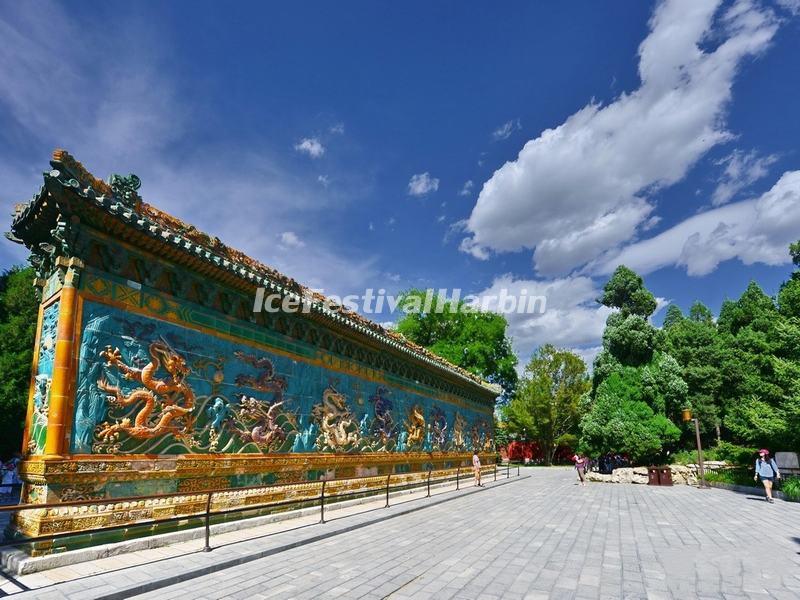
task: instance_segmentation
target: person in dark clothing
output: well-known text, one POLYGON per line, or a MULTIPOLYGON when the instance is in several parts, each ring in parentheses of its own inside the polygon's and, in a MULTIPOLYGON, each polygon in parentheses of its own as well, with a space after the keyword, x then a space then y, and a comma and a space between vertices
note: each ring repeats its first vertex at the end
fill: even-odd
POLYGON ((773 483, 776 479, 780 479, 781 475, 776 464, 774 459, 770 458, 768 449, 761 449, 759 452, 759 458, 756 459, 754 481, 760 479, 765 489, 767 502, 773 503, 772 490, 773 483))

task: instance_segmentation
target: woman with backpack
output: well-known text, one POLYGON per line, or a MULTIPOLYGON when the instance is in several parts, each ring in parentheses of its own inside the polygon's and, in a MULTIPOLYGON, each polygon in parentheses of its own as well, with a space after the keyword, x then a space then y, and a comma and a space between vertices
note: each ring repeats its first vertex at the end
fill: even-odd
POLYGON ((756 481, 760 478, 765 489, 766 495, 766 499, 769 503, 773 503, 772 491, 773 481, 781 478, 781 476, 775 460, 769 457, 769 452, 766 448, 759 451, 759 458, 756 459, 754 480, 756 481))

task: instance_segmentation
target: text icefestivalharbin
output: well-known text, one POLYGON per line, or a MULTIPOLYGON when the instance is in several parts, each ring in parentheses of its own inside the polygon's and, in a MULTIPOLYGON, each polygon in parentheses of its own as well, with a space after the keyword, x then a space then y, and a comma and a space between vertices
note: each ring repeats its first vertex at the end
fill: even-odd
POLYGON ((321 290, 313 290, 319 296, 292 294, 268 293, 265 287, 259 287, 256 293, 253 305, 253 312, 257 313, 261 312, 310 313, 314 304, 320 304, 330 311, 346 310, 366 314, 394 313, 398 310, 407 313, 446 313, 488 311, 503 314, 542 314, 546 311, 547 297, 542 295, 530 295, 524 289, 517 293, 511 293, 505 289, 501 289, 498 294, 485 294, 479 295, 467 294, 462 297, 462 289, 453 289, 451 294, 444 288, 438 290, 428 289, 423 297, 412 295, 405 297, 401 294, 387 294, 385 289, 366 288, 362 295, 355 294, 343 296, 331 295, 323 298, 321 290))

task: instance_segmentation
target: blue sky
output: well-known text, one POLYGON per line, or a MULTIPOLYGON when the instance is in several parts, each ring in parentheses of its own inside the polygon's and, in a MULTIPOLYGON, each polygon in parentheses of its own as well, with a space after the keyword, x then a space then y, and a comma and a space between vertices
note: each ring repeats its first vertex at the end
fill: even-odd
MULTIPOLYGON (((127 2, 5 2, 0 17, 0 200, 7 209, 35 193, 53 147, 65 147, 97 176, 133 172, 142 177, 142 197, 309 285, 340 295, 381 288, 393 292, 414 286, 458 288, 473 294, 505 286, 548 295, 546 314, 510 317, 515 346, 524 360, 539 343, 552 342, 593 356, 608 312, 593 301, 609 272, 621 261, 641 272, 656 295, 685 309, 697 298, 717 310, 724 297, 737 297, 752 278, 773 294, 791 270, 786 245, 800 236, 800 123, 796 109, 800 90, 800 4, 796 0, 530 3, 410 2, 399 3, 127 2)), ((3 267, 24 261, 23 249, 6 241, 0 247, 3 267)))

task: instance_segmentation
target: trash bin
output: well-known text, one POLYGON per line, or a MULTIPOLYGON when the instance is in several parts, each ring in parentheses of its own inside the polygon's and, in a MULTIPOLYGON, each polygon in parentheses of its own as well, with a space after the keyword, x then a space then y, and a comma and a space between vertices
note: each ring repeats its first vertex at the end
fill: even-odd
POLYGON ((671 469, 670 467, 661 467, 658 472, 659 485, 666 486, 671 486, 673 485, 671 469))
POLYGON ((659 477, 659 468, 651 465, 648 469, 648 485, 656 486, 661 485, 659 477))

